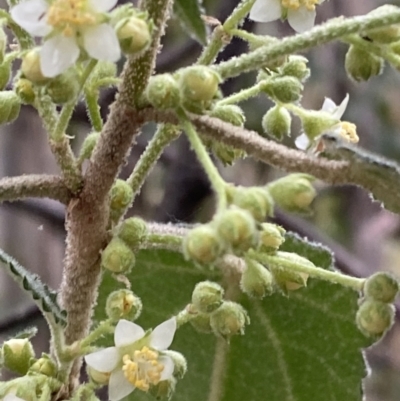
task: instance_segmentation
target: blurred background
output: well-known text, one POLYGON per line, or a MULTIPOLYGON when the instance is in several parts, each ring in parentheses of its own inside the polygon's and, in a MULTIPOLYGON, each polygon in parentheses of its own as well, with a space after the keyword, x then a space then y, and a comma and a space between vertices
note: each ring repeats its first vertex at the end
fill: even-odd
MULTIPOLYGON (((366 192, 354 187, 332 187, 318 181, 319 195, 314 204, 314 215, 307 219, 277 211, 276 221, 288 229, 329 246, 335 252, 337 266, 347 273, 359 276, 367 276, 378 270, 388 270, 400 276, 400 217, 380 209, 379 204, 373 203, 366 192)), ((312 73, 310 80, 306 83, 302 103, 306 108, 319 109, 326 95, 339 104, 348 92, 351 99, 344 118, 356 124, 361 146, 395 160, 400 160, 400 72, 387 67, 382 75, 366 83, 354 83, 345 75, 344 62, 347 46, 338 42, 306 52, 312 73)), ((212 196, 208 182, 183 135, 166 150, 144 186, 131 212, 150 221, 169 222, 207 221, 212 214, 212 196)), ((53 288, 57 288, 60 282, 65 237, 63 206, 49 200, 29 200, 22 202, 0 204, 0 247, 13 256, 23 265, 36 272, 53 288)), ((57 173, 58 169, 47 145, 47 136, 33 108, 24 107, 17 121, 11 125, 0 127, 0 177, 34 173, 57 173)), ((366 353, 372 372, 365 383, 367 401, 399 401, 400 387, 400 328, 399 319, 394 328, 382 341, 366 353)), ((38 311, 7 276, 0 270, 0 342, 27 325, 38 325, 41 334, 34 339, 37 351, 46 351, 48 344, 47 329, 38 311)), ((167 72, 192 63, 200 53, 201 47, 185 33, 177 20, 172 19, 163 42, 164 48, 158 57, 157 72, 167 72)), ((224 167, 216 160, 226 180, 245 186, 263 184, 284 174, 248 159, 238 161, 233 167, 224 167)), ((318 8, 318 23, 339 15, 350 16, 366 13, 386 2, 375 0, 354 1, 330 0, 318 8)), ((271 105, 265 96, 241 104, 246 114, 248 128, 261 131, 261 118, 271 105)), ((76 150, 90 129, 84 108, 80 106, 76 111, 69 133, 76 150)), ((239 0, 204 0, 204 6, 207 14, 224 21, 239 0)), ((285 23, 256 24, 246 20, 245 28, 257 33, 278 36, 292 35, 294 31, 285 23)), ((140 136, 122 173, 123 178, 128 176, 155 129, 155 125, 148 125, 140 136)), ((255 74, 246 74, 222 84, 223 93, 227 95, 254 83, 255 74)), ((219 60, 225 60, 248 50, 246 44, 235 39, 221 54, 219 60)), ((104 118, 115 94, 112 89, 102 93, 101 105, 104 118)), ((296 137, 299 127, 295 123, 291 130, 296 137)), ((293 146, 289 139, 286 145, 293 146)))

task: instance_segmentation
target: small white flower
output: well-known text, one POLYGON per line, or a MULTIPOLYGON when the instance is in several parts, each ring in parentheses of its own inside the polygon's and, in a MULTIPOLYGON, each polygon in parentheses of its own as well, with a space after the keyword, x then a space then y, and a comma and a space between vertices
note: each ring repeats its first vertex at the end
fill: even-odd
POLYGON ((116 33, 111 25, 103 21, 102 13, 109 11, 116 5, 117 0, 55 0, 51 2, 44 0, 24 0, 11 9, 11 15, 15 22, 33 36, 46 37, 40 52, 41 69, 43 74, 48 77, 53 77, 60 74, 75 63, 78 58, 82 47, 93 59, 115 62, 120 58, 120 48, 116 33))
POLYGON ((128 395, 136 388, 145 391, 149 390, 150 385, 154 385, 161 381, 170 379, 174 370, 174 364, 171 358, 159 352, 167 349, 172 342, 174 334, 176 330, 176 319, 172 318, 158 325, 151 333, 146 333, 141 327, 134 323, 126 320, 120 320, 115 328, 114 339, 115 346, 111 347, 86 355, 85 360, 88 366, 97 371, 110 374, 109 385, 109 397, 110 401, 117 401, 128 395))
POLYGON ((323 2, 325 0, 256 0, 250 12, 249 18, 258 22, 270 22, 280 18, 285 19, 287 18, 290 25, 296 32, 303 32, 311 29, 314 25, 316 14, 315 7, 323 2))

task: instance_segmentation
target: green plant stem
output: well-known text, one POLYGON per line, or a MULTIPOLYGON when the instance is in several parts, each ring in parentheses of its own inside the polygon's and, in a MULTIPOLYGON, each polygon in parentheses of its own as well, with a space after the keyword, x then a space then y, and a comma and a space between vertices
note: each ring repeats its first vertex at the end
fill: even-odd
POLYGON ((196 317, 196 313, 191 313, 189 310, 190 306, 188 304, 188 307, 187 307, 181 311, 176 315, 177 327, 178 328, 189 322, 195 317, 196 317))
POLYGON ((97 89, 89 89, 84 91, 85 93, 85 99, 87 107, 88 114, 91 122, 92 128, 97 132, 101 132, 103 126, 103 122, 100 113, 100 107, 98 103, 99 93, 97 89))
POLYGON ((158 248, 176 250, 181 250, 182 246, 182 242, 183 238, 180 236, 169 234, 150 234, 146 237, 146 241, 143 245, 144 249, 154 248, 158 248))
POLYGON ((185 131, 188 137, 192 147, 196 154, 206 173, 217 196, 218 200, 218 210, 223 210, 227 205, 226 183, 225 182, 220 175, 216 167, 208 154, 206 149, 200 139, 193 125, 187 118, 182 111, 179 116, 181 121, 181 124, 185 131))
POLYGON ((99 324, 91 333, 80 342, 80 348, 83 349, 89 346, 94 342, 104 335, 113 331, 114 327, 113 325, 113 321, 111 319, 107 319, 99 324))
POLYGON ((262 91, 264 86, 265 86, 265 80, 264 80, 251 87, 245 89, 231 95, 218 102, 217 105, 225 105, 236 104, 243 101, 256 96, 262 91))
POLYGON ((266 45, 252 52, 219 64, 213 68, 225 79, 236 76, 242 73, 258 69, 276 59, 282 56, 287 55, 335 40, 351 34, 400 23, 400 10, 395 10, 391 7, 390 10, 383 10, 366 15, 346 19, 340 18, 333 19, 322 25, 315 27, 309 31, 293 36, 285 38, 275 44, 266 45))

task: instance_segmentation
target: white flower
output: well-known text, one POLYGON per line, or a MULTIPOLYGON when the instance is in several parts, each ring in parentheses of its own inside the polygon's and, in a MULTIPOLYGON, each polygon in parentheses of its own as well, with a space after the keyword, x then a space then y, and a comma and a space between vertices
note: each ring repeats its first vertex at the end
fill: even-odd
POLYGON ((2 401, 26 401, 22 399, 13 394, 7 394, 3 399, 2 401))
POLYGON ((75 63, 79 56, 81 47, 85 50, 89 56, 95 59, 116 62, 120 57, 120 47, 115 31, 111 25, 103 21, 103 13, 113 8, 118 0, 55 0, 51 2, 44 0, 24 0, 11 9, 11 15, 15 22, 33 36, 45 37, 44 43, 40 51, 41 70, 44 76, 51 77, 57 76, 75 63))
POLYGON ((250 12, 249 18, 258 22, 270 22, 280 18, 285 19, 287 18, 290 25, 296 32, 303 32, 311 29, 314 25, 316 14, 315 7, 323 2, 325 0, 256 0, 250 12))
POLYGON ((176 319, 172 318, 157 326, 151 333, 146 333, 141 327, 134 323, 126 320, 120 320, 115 328, 114 339, 115 346, 111 347, 86 355, 85 360, 88 366, 97 371, 110 374, 109 385, 109 399, 112 401, 117 401, 128 395, 136 388, 145 391, 149 389, 150 385, 154 385, 161 381, 169 379, 172 375, 174 370, 174 364, 171 358, 159 352, 167 349, 172 342, 174 334, 176 330, 176 319))

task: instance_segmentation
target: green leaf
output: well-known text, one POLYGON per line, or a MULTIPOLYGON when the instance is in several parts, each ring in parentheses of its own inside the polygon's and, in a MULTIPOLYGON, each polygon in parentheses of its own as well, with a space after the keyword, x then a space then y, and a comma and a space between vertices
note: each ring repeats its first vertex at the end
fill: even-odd
POLYGON ((47 318, 48 317, 52 316, 56 323, 66 324, 66 312, 60 308, 56 301, 57 294, 53 291, 49 289, 47 285, 43 284, 40 280, 39 276, 30 272, 4 251, 0 249, 0 261, 4 263, 8 268, 11 275, 24 291, 26 291, 32 298, 35 303, 47 318))
POLYGON ((203 10, 201 6, 202 1, 196 0, 175 0, 174 5, 174 12, 184 27, 191 35, 195 39, 203 45, 207 44, 207 27, 205 23, 202 18, 202 12, 203 10))

